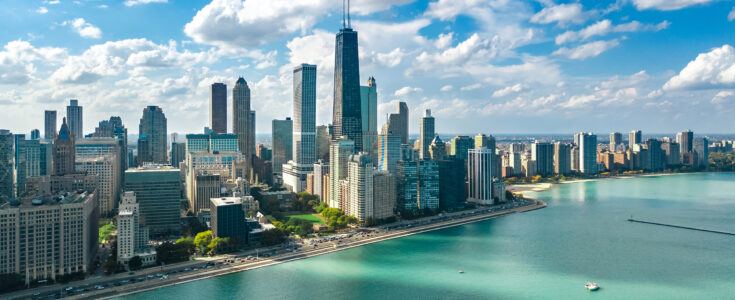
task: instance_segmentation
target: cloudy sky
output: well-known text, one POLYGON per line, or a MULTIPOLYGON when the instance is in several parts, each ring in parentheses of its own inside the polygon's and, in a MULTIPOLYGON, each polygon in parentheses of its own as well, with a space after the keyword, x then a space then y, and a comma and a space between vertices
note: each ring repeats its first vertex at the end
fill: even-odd
MULTIPOLYGON (((592 0, 587 1, 441 0, 352 0, 352 27, 359 31, 361 80, 373 75, 378 83, 379 125, 387 114, 395 110, 397 101, 406 101, 410 107, 412 133, 418 129, 418 118, 426 108, 433 110, 439 133, 567 133, 580 130, 600 132, 628 131, 636 127, 651 133, 667 133, 689 128, 700 133, 735 133, 735 2, 708 0, 592 0)), ((0 10, 0 95, 1 127, 20 133, 43 127, 43 109, 56 109, 63 117, 68 99, 77 98, 84 107, 86 133, 92 131, 98 121, 120 114, 132 134, 136 132, 145 105, 160 105, 167 116, 169 132, 200 132, 208 123, 208 86, 215 81, 228 84, 228 98, 237 76, 244 76, 252 90, 252 104, 257 113, 257 132, 270 133, 270 120, 292 115, 292 67, 303 62, 318 65, 318 124, 331 123, 335 32, 341 27, 341 0, 189 0, 51 1, 5 0, 0 10)))

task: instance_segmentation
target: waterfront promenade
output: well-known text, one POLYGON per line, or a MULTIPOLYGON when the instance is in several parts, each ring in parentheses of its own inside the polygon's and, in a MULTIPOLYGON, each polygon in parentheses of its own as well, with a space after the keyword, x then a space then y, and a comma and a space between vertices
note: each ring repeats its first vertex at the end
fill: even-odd
POLYGON ((315 239, 302 241, 298 246, 291 245, 283 248, 272 248, 258 251, 261 253, 276 253, 267 259, 261 256, 257 259, 247 260, 246 256, 255 255, 254 251, 240 253, 233 255, 225 255, 212 258, 204 258, 194 261, 165 267, 163 271, 159 268, 152 268, 140 271, 133 275, 121 274, 111 277, 104 277, 72 283, 63 286, 47 287, 42 290, 25 291, 7 295, 11 299, 25 299, 57 293, 61 289, 71 286, 78 287, 87 287, 84 292, 68 295, 67 299, 92 299, 109 298, 159 288, 165 286, 180 284, 196 280, 259 268, 296 260, 330 253, 364 245, 424 232, 465 224, 502 216, 544 208, 547 204, 541 201, 532 200, 521 204, 491 207, 483 207, 471 210, 443 214, 431 217, 409 220, 368 229, 359 229, 349 234, 336 235, 335 239, 319 242, 315 239), (100 290, 93 289, 98 283, 107 287, 100 290), (117 283, 128 280, 126 284, 112 286, 113 282, 117 283), (162 277, 157 275, 168 274, 162 277))

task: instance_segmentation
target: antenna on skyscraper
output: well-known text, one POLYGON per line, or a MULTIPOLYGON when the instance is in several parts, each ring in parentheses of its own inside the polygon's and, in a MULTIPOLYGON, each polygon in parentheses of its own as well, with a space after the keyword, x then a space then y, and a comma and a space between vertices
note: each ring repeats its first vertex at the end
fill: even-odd
POLYGON ((347 28, 351 28, 350 15, 350 0, 347 0, 347 28))
POLYGON ((342 27, 343 29, 346 28, 346 25, 345 16, 346 15, 345 10, 346 9, 345 2, 347 0, 343 0, 343 18, 342 23, 343 27, 342 27))

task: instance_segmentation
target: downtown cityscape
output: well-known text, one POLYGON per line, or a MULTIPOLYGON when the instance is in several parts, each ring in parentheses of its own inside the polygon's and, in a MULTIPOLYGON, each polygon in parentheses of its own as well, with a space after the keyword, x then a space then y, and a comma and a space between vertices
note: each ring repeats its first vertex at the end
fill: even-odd
MULTIPOLYGON (((546 43, 558 48, 551 55, 571 62, 601 59, 625 43, 639 43, 630 35, 677 31, 673 15, 698 10, 697 18, 685 14, 680 18, 735 20, 735 7, 714 1, 609 1, 603 4, 580 1, 422 1, 404 0, 302 1, 215 0, 181 4, 191 20, 183 28, 190 40, 162 45, 143 39, 131 41, 139 51, 120 58, 123 45, 98 44, 85 51, 102 58, 71 56, 66 49, 36 46, 9 33, 1 35, 8 43, 0 54, 0 106, 6 107, 0 128, 0 296, 5 299, 62 299, 289 298, 579 299, 593 293, 609 299, 725 299, 735 294, 735 261, 730 258, 735 242, 735 144, 733 76, 735 51, 729 44, 706 45, 660 74, 646 70, 585 85, 589 74, 562 79, 560 66, 550 67, 531 47, 546 43), (49 75, 62 86, 35 102, 17 95, 16 87, 36 82, 44 86, 44 59, 50 67, 65 64, 49 75), (373 18, 435 28, 431 17, 446 23, 434 41, 420 35, 407 42, 406 26, 375 25, 373 18), (163 87, 149 82, 157 75, 184 65, 197 80, 164 80, 163 87), (289 59, 276 69, 277 50, 267 45, 285 32, 297 36, 287 43, 289 59), (377 53, 375 43, 432 45, 439 52, 413 51, 403 48, 377 53), (265 30, 248 18, 253 11, 267 16, 263 20, 297 24, 265 30), (243 67, 228 66, 210 76, 223 62, 199 56, 235 56, 243 67), (503 27, 489 37, 457 28, 503 27), (232 18, 253 32, 229 33, 232 18), (103 77, 130 75, 101 90, 103 77), (471 100, 482 89, 492 101, 481 105, 471 100), (505 24, 514 18, 524 18, 528 31, 505 24), (486 78, 468 86, 452 82, 464 77, 486 78), (71 63, 83 65, 81 73, 69 74, 71 63), (590 95, 576 95, 580 86, 594 90, 590 95), (212 45, 211 49, 185 47, 194 43, 212 45), (395 69, 413 58, 416 62, 402 71, 395 69), (551 38, 541 43, 542 25, 551 38), (327 37, 329 44, 305 45, 327 37), (270 68, 280 75, 258 76, 270 68), (436 77, 421 83, 412 76, 436 77), (145 101, 126 99, 140 94, 145 101), (450 97, 431 96, 435 90, 450 97), (654 77, 667 77, 656 86, 654 77)), ((180 4, 164 0, 126 0, 121 3, 38 1, 28 13, 44 16, 78 10, 140 10, 138 17, 149 17, 180 4)), ((86 39, 102 39, 102 30, 81 18, 53 23, 86 39)), ((613 59, 564 70, 618 68, 613 59)), ((731 42, 734 23, 727 23, 727 40, 731 42)))

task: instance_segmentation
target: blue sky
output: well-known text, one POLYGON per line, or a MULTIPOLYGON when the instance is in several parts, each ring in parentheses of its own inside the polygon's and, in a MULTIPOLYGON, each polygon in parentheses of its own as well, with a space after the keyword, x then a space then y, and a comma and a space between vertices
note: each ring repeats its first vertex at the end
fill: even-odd
MULTIPOLYGON (((440 133, 566 133, 583 130, 604 133, 639 128, 650 133, 666 133, 689 129, 704 133, 735 133, 735 77, 735 1, 696 0, 538 1, 489 0, 352 0, 352 25, 360 34, 361 78, 377 77, 380 126, 399 100, 409 102, 412 133, 418 129, 418 120, 424 109, 432 109, 440 133)), ((146 105, 160 105, 167 114, 170 132, 200 132, 208 123, 208 85, 224 81, 230 89, 239 75, 250 84, 259 133, 270 132, 270 120, 291 116, 292 67, 303 62, 318 65, 318 124, 331 122, 334 35, 341 25, 341 0, 240 0, 8 1, 0 8, 0 109, 6 117, 0 126, 20 133, 43 127, 43 109, 57 109, 62 116, 68 99, 77 98, 85 108, 85 131, 90 132, 99 121, 119 114, 132 134, 136 132, 138 121, 146 105)))

